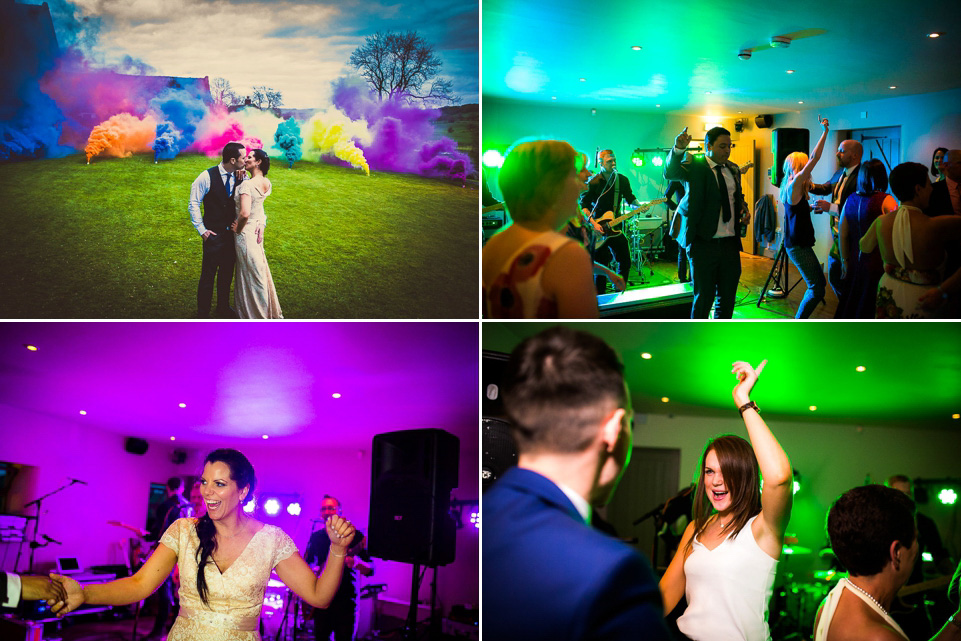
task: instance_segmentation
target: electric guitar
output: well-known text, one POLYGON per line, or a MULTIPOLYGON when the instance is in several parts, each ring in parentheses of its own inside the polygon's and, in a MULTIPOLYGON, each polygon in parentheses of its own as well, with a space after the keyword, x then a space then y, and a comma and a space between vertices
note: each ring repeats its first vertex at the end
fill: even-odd
POLYGON ((594 221, 601 227, 601 231, 595 240, 595 246, 599 246, 602 242, 608 238, 621 234, 622 231, 612 229, 613 227, 638 214, 648 211, 651 207, 666 202, 667 198, 659 198, 642 204, 636 208, 620 216, 615 217, 613 211, 608 211, 598 217, 594 217, 594 221))
POLYGON ((500 202, 495 204, 482 208, 482 214, 487 213, 493 211, 499 211, 497 210, 503 211, 505 208, 504 202, 500 202))

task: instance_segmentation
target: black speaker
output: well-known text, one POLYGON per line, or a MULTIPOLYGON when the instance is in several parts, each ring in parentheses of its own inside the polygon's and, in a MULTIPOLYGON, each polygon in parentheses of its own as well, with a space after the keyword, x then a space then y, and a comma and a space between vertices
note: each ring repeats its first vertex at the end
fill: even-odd
POLYGON ((773 123, 773 115, 757 115, 755 118, 755 123, 758 128, 770 128, 773 123))
POLYGON ((129 437, 125 439, 125 450, 130 453, 138 455, 144 455, 148 449, 148 442, 139 438, 129 437))
POLYGON ((774 166, 771 172, 771 178, 773 186, 779 186, 784 175, 783 164, 786 157, 791 153, 798 151, 809 154, 809 137, 810 133, 808 129, 792 128, 779 128, 772 131, 772 154, 774 161, 774 166))
POLYGON ((450 491, 458 485, 459 438, 439 428, 398 431, 375 435, 372 447, 372 470, 368 549, 371 555, 382 559, 431 566, 445 565, 454 561, 456 524, 450 513, 450 491))
POLYGON ((517 464, 518 453, 515 441, 511 432, 509 423, 500 419, 485 417, 482 421, 482 493, 486 491, 506 470, 517 464))
POLYGON ((171 455, 171 461, 175 464, 182 464, 186 461, 187 457, 187 452, 182 449, 174 449, 171 455))
POLYGON ((481 390, 482 402, 482 417, 501 417, 505 415, 501 395, 503 377, 510 354, 483 349, 482 354, 481 390))

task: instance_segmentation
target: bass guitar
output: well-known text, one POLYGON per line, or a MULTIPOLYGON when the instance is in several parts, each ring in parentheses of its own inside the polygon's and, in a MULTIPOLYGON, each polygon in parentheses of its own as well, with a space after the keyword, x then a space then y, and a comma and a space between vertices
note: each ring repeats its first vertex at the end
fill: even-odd
POLYGON ((612 211, 608 211, 598 217, 594 217, 594 221, 600 226, 601 231, 595 240, 595 247, 598 246, 608 238, 621 234, 623 232, 612 228, 617 225, 638 214, 643 213, 655 206, 666 202, 667 198, 659 198, 642 204, 636 208, 620 216, 615 216, 612 211))

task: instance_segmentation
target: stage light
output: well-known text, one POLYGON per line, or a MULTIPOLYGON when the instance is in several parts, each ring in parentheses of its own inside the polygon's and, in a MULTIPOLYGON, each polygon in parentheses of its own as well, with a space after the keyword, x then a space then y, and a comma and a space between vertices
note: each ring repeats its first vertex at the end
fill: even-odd
POLYGON ((339 393, 333 393, 332 396, 332 398, 337 399, 341 398, 341 394, 339 393))
POLYGON ((933 560, 933 555, 929 552, 923 552, 922 555, 922 561, 927 562, 932 562, 933 560))
POLYGON ((793 482, 793 489, 792 494, 796 494, 800 489, 800 482, 796 480, 794 481, 793 482))
POLYGON ((651 359, 652 357, 653 356, 649 353, 645 352, 641 354, 641 358, 647 360, 651 359))
POLYGON ((261 437, 265 440, 269 438, 270 437, 266 434, 262 435, 263 436, 261 437))
POLYGON ((184 403, 179 403, 179 407, 182 408, 186 408, 186 404, 184 403))
POLYGON ((637 167, 643 166, 644 162, 643 153, 637 147, 632 154, 631 159, 632 164, 637 167))
POLYGON ((865 366, 857 366, 856 369, 857 372, 863 372, 866 370, 865 366))
POLYGON ((934 32, 927 34, 927 37, 932 38, 937 38, 944 34, 942 33, 944 32, 934 32))
POLYGON ((957 493, 953 489, 949 488, 944 488, 938 493, 938 498, 943 505, 954 505, 957 500, 957 493))
POLYGON ((796 469, 792 469, 793 477, 793 482, 792 495, 795 495, 801 488, 801 481, 802 477, 800 471, 796 469))
POLYGON ((898 86, 893 85, 888 87, 890 88, 889 89, 893 90, 898 88, 896 87, 898 86))
POLYGON ((278 514, 280 510, 280 504, 277 499, 271 498, 266 501, 263 506, 265 513, 270 516, 274 516, 278 514))
POLYGON ((254 512, 256 508, 256 500, 252 498, 243 508, 244 512, 249 514, 254 512))
POLYGON ((299 516, 301 513, 301 505, 297 502, 293 502, 287 505, 287 513, 293 516, 299 516))
POLYGON ((502 166, 504 158, 498 150, 491 149, 483 153, 482 161, 485 166, 492 168, 498 168, 502 166))
POLYGON ((79 412, 81 415, 85 415, 88 413, 84 410, 80 410, 79 412))
POLYGON ((802 101, 798 101, 798 104, 804 104, 804 103, 803 99, 802 101))
POLYGON ((30 344, 24 344, 24 346, 27 350, 36 352, 39 348, 34 345, 30 344))
POLYGON ((961 414, 956 413, 952 415, 952 419, 958 420, 956 419, 961 419, 961 414))
POLYGON ((666 396, 661 398, 661 402, 664 403, 668 403, 670 399, 666 396))
POLYGON ((655 166, 660 167, 663 165, 664 159, 659 155, 657 155, 652 158, 652 164, 655 166))
POLYGON ((176 437, 175 436, 171 436, 170 439, 171 441, 175 441, 176 439, 176 437))
POLYGON ((475 525, 475 528, 480 529, 480 512, 472 512, 470 517, 471 523, 475 525))
POLYGON ((578 79, 580 80, 578 81, 582 82, 586 82, 586 78, 582 77, 578 79))
POLYGON ((795 70, 791 69, 786 70, 787 75, 788 74, 792 74, 795 73, 795 70))

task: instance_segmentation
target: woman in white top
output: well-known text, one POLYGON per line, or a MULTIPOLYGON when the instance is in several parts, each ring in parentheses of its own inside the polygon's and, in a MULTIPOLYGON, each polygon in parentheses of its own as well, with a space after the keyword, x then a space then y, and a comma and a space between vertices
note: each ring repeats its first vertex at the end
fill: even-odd
POLYGON ((793 474, 788 457, 761 417, 757 406, 750 398, 750 393, 767 360, 754 369, 746 362, 734 363, 732 371, 739 379, 732 395, 747 428, 750 442, 735 435, 725 435, 709 440, 702 455, 700 472, 695 491, 694 520, 685 530, 677 552, 659 583, 667 615, 676 607, 682 596, 687 596, 688 607, 677 621, 679 632, 696 641, 765 641, 770 638, 766 614, 792 504, 793 474), (763 489, 760 485, 759 471, 764 478, 763 489))
MULTIPOLYGON (((832 548, 839 561, 849 572, 827 596, 819 609, 815 624, 815 641, 906 641, 908 637, 888 613, 898 591, 909 578, 918 555, 918 544, 914 502, 903 492, 879 485, 866 485, 849 490, 836 501, 829 512, 827 526, 832 548)), ((938 641, 956 641, 961 639, 961 609, 951 617, 934 638, 938 641)))

